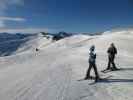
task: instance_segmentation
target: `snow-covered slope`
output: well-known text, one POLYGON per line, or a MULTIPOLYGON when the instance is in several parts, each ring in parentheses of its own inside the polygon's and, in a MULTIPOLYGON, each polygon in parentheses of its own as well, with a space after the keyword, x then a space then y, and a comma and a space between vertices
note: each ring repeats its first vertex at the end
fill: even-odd
MULTIPOLYGON (((58 41, 53 43, 46 41, 49 43, 43 42, 46 40, 41 37, 34 43, 37 43, 40 50, 37 52, 32 52, 32 48, 27 52, 20 53, 14 56, 4 57, 0 58, 0 99, 3 100, 132 100, 133 91, 133 61, 132 63, 133 55, 133 48, 132 44, 133 40, 133 35, 132 31, 125 32, 119 31, 119 32, 101 35, 102 36, 95 36, 77 35, 67 38, 58 41), (88 66, 88 52, 89 48, 92 44, 96 44, 97 60, 97 66, 101 77, 106 77, 110 76, 110 79, 91 85, 89 84, 94 82, 90 80, 84 81, 77 81, 83 79, 86 73, 88 66), (99 71, 107 67, 107 56, 106 51, 108 47, 113 41, 118 49, 118 54, 116 59, 117 67, 123 68, 123 70, 111 72, 104 74, 99 71)), ((29 42, 20 48, 20 49, 27 45, 32 44, 34 42, 29 42)))
POLYGON ((20 53, 29 52, 27 51, 32 52, 36 51, 35 50, 35 48, 40 48, 42 44, 43 45, 47 45, 52 42, 50 41, 52 40, 44 38, 43 35, 38 33, 39 34, 14 34, 4 33, 0 33, 0 57, 5 56, 9 56, 20 53))

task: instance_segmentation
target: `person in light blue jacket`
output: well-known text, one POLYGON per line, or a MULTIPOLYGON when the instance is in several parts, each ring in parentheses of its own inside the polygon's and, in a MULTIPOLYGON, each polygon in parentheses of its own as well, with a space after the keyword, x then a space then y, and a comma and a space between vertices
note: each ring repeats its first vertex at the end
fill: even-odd
POLYGON ((90 48, 89 57, 88 64, 89 62, 89 67, 87 71, 87 73, 85 79, 88 80, 86 79, 91 79, 90 73, 92 68, 94 69, 95 74, 96 78, 95 76, 95 82, 96 82, 100 79, 97 68, 96 63, 96 59, 95 46, 93 44, 90 48))

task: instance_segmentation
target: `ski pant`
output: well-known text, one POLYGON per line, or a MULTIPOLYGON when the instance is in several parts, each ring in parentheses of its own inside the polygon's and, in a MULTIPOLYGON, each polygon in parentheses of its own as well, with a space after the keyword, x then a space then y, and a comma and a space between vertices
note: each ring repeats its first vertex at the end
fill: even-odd
POLYGON ((96 78, 100 78, 99 77, 96 65, 95 63, 89 63, 89 67, 87 71, 86 78, 89 78, 90 76, 91 69, 93 68, 95 73, 96 78))
POLYGON ((107 69, 110 69, 111 67, 111 63, 112 65, 112 66, 115 70, 116 68, 116 66, 114 62, 115 56, 113 55, 111 56, 109 56, 108 59, 108 65, 107 69))

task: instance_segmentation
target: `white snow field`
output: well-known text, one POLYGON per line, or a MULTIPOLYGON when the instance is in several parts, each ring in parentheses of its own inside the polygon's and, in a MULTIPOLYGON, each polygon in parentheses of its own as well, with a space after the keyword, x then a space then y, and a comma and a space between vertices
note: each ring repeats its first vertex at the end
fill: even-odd
MULTIPOLYGON (((127 31, 121 31, 105 32, 103 35, 99 36, 75 35, 52 43, 50 40, 48 40, 41 36, 39 36, 35 39, 36 38, 32 39, 21 46, 20 46, 18 50, 10 56, 4 57, 0 57, 0 100, 133 100, 133 41, 133 33, 132 29, 127 31), (97 59, 97 65, 99 73, 101 77, 107 77, 109 76, 108 80, 104 80, 100 82, 93 84, 93 80, 89 80, 79 81, 85 77, 86 71, 88 68, 88 56, 89 48, 92 44, 96 45, 97 59), (118 54, 116 58, 116 63, 118 68, 123 68, 122 70, 105 73, 100 72, 107 67, 107 55, 106 51, 111 42, 114 42, 118 50, 118 54), (36 53, 35 49, 37 45, 40 50, 36 53)), ((91 74, 93 75, 93 70, 91 74)))

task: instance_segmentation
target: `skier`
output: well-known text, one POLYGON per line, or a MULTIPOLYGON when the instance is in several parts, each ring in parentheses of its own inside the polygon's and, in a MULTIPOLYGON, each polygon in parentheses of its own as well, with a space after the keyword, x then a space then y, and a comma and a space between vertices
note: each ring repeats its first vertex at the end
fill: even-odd
POLYGON ((106 70, 117 70, 118 69, 115 64, 114 61, 116 53, 117 55, 117 50, 113 42, 112 44, 111 42, 110 46, 107 51, 108 55, 108 65, 106 70), (111 69, 111 65, 112 63, 112 67, 111 69))
POLYGON ((93 44, 90 49, 89 58, 89 62, 88 60, 89 64, 89 69, 88 67, 87 73, 85 79, 86 80, 87 79, 91 79, 90 72, 93 67, 95 74, 95 77, 96 75, 95 82, 96 82, 100 79, 99 76, 97 69, 96 62, 96 53, 94 53, 95 51, 95 46, 93 44))

